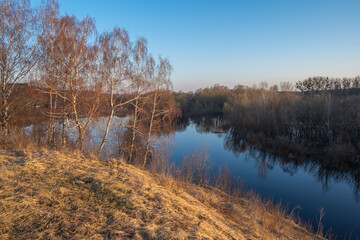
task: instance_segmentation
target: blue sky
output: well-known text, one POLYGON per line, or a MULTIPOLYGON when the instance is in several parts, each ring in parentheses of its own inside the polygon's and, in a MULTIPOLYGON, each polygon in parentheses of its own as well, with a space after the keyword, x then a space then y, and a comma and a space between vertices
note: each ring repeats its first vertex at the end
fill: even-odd
MULTIPOLYGON (((99 32, 109 31, 116 26, 128 30, 133 41, 142 35, 147 39, 150 52, 155 56, 159 55, 169 58, 174 68, 172 78, 174 89, 188 91, 211 86, 217 83, 231 87, 237 84, 251 86, 265 80, 272 85, 284 81, 296 82, 312 76, 352 77, 360 74, 360 1, 340 0, 249 0, 245 1, 225 0, 169 0, 165 1, 133 0, 59 0, 61 14, 74 15, 81 19, 88 15, 94 18, 99 32)), ((31 1, 36 5, 40 0, 31 1)))

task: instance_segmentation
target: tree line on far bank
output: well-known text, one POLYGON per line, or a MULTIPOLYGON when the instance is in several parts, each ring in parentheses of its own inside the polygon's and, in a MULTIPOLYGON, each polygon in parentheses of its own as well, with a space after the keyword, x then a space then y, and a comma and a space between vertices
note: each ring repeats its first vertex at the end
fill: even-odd
POLYGON ((4 146, 14 144, 17 128, 22 122, 47 121, 46 127, 38 130, 37 139, 51 148, 70 148, 84 149, 84 140, 91 122, 95 117, 106 116, 107 120, 99 144, 96 148, 96 153, 101 154, 107 141, 115 116, 130 116, 129 120, 118 128, 126 129, 121 154, 130 162, 138 161, 145 165, 151 157, 154 146, 154 135, 171 126, 178 113, 175 106, 170 78, 172 67, 168 59, 160 57, 155 60, 148 51, 146 38, 140 38, 134 42, 130 41, 128 32, 116 27, 110 32, 98 33, 93 19, 89 17, 80 20, 73 16, 60 16, 58 1, 49 0, 34 10, 28 0, 0 0, 0 36, 1 104, 1 141, 4 146), (69 137, 72 132, 76 139, 69 137))
POLYGON ((210 88, 200 89, 193 93, 176 93, 175 97, 182 111, 183 117, 201 114, 223 114, 223 118, 227 125, 249 142, 278 151, 292 151, 296 154, 314 154, 326 156, 338 160, 342 164, 347 161, 350 165, 359 163, 360 155, 360 77, 344 78, 313 77, 299 82, 294 85, 285 81, 279 85, 269 86, 265 81, 254 87, 237 86, 231 89, 224 86, 216 85, 210 88))

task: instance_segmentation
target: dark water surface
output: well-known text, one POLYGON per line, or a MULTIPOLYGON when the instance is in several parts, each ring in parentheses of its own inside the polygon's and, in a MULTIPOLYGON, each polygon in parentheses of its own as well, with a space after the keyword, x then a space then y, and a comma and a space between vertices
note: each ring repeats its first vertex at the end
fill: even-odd
POLYGON ((172 160, 179 165, 186 154, 207 149, 211 162, 211 168, 228 168, 232 174, 243 182, 247 190, 253 190, 264 198, 270 197, 276 202, 280 201, 291 210, 297 206, 301 207, 297 212, 303 220, 310 220, 316 227, 320 209, 324 207, 325 215, 322 221, 326 230, 332 227, 332 232, 340 239, 348 238, 355 239, 360 238, 360 208, 358 183, 352 176, 334 171, 327 170, 315 163, 304 160, 295 159, 291 162, 285 161, 279 157, 247 147, 240 141, 235 141, 230 130, 222 132, 218 125, 218 120, 212 120, 210 124, 203 121, 191 121, 175 133, 175 143, 172 160))

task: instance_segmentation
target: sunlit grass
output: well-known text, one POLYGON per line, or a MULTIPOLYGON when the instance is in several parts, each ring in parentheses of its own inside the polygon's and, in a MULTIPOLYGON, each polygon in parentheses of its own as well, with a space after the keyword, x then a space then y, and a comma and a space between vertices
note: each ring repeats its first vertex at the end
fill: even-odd
POLYGON ((270 202, 265 203, 255 195, 244 197, 235 197, 215 188, 195 185, 177 180, 169 176, 158 175, 115 160, 103 160, 92 156, 86 157, 78 153, 69 154, 46 150, 4 151, 0 151, 0 229, 1 239, 32 239, 36 238, 53 239, 71 238, 92 239, 122 239, 126 238, 145 239, 285 239, 320 239, 303 228, 297 225, 280 205, 273 206, 270 202))

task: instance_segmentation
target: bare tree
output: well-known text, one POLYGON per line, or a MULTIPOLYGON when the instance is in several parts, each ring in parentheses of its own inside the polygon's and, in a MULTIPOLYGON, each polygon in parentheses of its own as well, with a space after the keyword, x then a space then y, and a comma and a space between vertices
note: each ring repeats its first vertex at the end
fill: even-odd
POLYGON ((126 74, 129 60, 129 51, 130 45, 128 33, 124 30, 116 28, 110 33, 105 33, 100 38, 100 47, 101 51, 100 58, 100 66, 101 78, 105 88, 105 93, 109 99, 109 103, 110 111, 102 141, 97 152, 100 154, 106 142, 112 120, 117 110, 129 103, 133 99, 128 99, 124 100, 125 93, 131 85, 131 81, 129 81, 126 74))
POLYGON ((147 140, 145 150, 144 161, 143 166, 145 167, 148 159, 148 155, 150 150, 151 144, 151 136, 153 132, 153 129, 156 123, 157 118, 160 118, 174 110, 175 109, 160 109, 159 106, 162 100, 161 98, 163 94, 167 94, 169 92, 165 90, 168 90, 171 86, 170 76, 172 67, 167 59, 162 59, 160 56, 159 61, 159 65, 157 66, 156 73, 153 79, 152 86, 152 94, 150 94, 151 98, 150 97, 151 105, 151 110, 147 140), (152 97, 152 102, 151 100, 152 97))
POLYGON ((269 95, 270 95, 268 91, 267 92, 268 87, 268 83, 264 81, 259 84, 260 90, 261 101, 263 113, 263 124, 266 129, 267 123, 267 115, 269 100, 270 99, 269 95))
POLYGON ((9 99, 16 83, 22 82, 37 62, 39 45, 38 38, 38 19, 36 14, 30 7, 30 1, 26 0, 19 1, 11 0, 0 0, 0 66, 1 88, 2 114, 2 118, 1 127, 4 133, 4 138, 6 142, 8 137, 9 105, 9 99))
POLYGON ((143 135, 138 126, 139 115, 141 111, 141 106, 142 102, 141 99, 148 88, 148 81, 153 73, 154 67, 154 60, 148 56, 147 41, 143 38, 139 38, 135 44, 132 50, 132 65, 129 71, 129 75, 133 83, 132 87, 132 91, 134 96, 134 101, 131 102, 134 108, 132 123, 130 127, 132 132, 130 149, 129 150, 128 157, 130 162, 134 160, 133 157, 134 149, 135 151, 136 136, 143 135))
POLYGON ((55 51, 54 53, 56 28, 59 20, 59 6, 56 0, 48 0, 43 10, 41 15, 42 19, 42 28, 43 34, 40 38, 41 48, 40 46, 41 54, 39 63, 39 67, 41 74, 41 85, 39 89, 42 92, 48 94, 49 98, 49 108, 46 114, 49 118, 48 133, 48 143, 50 147, 55 147, 55 126, 57 106, 58 95, 56 94, 58 86, 58 82, 54 76, 58 75, 58 66, 55 60, 55 51))
MULTIPOLYGON (((99 104, 100 87, 97 81, 97 64, 98 48, 94 45, 90 45, 91 38, 96 32, 95 26, 93 20, 87 16, 82 22, 73 17, 65 16, 60 19, 56 27, 56 31, 54 49, 54 64, 57 64, 56 72, 52 72, 52 76, 56 79, 58 88, 53 89, 56 93, 63 101, 63 122, 66 122, 66 127, 70 130, 77 129, 78 137, 75 146, 82 150, 83 148, 84 134, 86 129, 97 109, 99 104)), ((63 135, 64 137, 65 127, 63 124, 63 135)))
POLYGON ((294 91, 293 90, 293 84, 289 82, 282 82, 281 81, 280 86, 281 91, 286 92, 294 91))

